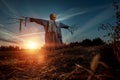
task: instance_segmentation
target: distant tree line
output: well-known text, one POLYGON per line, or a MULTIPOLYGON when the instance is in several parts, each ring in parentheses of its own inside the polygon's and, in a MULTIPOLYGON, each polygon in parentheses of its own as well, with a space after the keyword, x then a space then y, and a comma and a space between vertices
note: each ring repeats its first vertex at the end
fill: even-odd
POLYGON ((19 46, 0 46, 0 51, 15 51, 20 50, 19 46))
MULTIPOLYGON (((99 38, 96 38, 92 40, 90 39, 84 39, 83 41, 79 42, 72 42, 67 45, 69 47, 76 46, 86 46, 84 47, 93 46, 97 46, 106 44, 103 40, 99 38)), ((20 46, 0 46, 0 51, 15 51, 22 50, 18 47, 20 46)), ((66 45, 62 46, 65 47, 66 45)))
POLYGON ((72 46, 87 46, 85 47, 90 46, 97 46, 107 44, 100 38, 96 38, 92 40, 90 39, 84 39, 83 41, 79 42, 73 42, 68 45, 72 46))

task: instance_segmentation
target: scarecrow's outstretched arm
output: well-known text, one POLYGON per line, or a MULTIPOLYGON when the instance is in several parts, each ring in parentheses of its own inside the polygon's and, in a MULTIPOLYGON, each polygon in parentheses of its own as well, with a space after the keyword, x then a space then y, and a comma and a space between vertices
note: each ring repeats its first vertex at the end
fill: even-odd
POLYGON ((62 23, 60 23, 60 27, 63 28, 67 29, 71 26, 66 25, 62 23))
POLYGON ((28 18, 30 19, 30 22, 34 22, 41 25, 46 26, 48 21, 43 19, 32 18, 28 18))
POLYGON ((63 28, 68 29, 71 33, 72 35, 73 33, 73 31, 70 26, 66 25, 62 23, 61 24, 61 28, 63 28))

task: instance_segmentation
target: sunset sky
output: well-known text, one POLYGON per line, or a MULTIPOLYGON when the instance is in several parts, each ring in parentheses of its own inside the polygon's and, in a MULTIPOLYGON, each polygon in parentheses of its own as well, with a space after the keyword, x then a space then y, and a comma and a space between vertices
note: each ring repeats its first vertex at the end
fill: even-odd
POLYGON ((0 0, 0 45, 18 45, 22 46, 26 43, 31 41, 36 43, 39 44, 39 47, 43 45, 44 43, 44 30, 42 26, 35 23, 27 23, 27 25, 26 27, 23 25, 21 34, 19 31, 19 23, 15 21, 17 20, 11 18, 20 18, 24 16, 25 17, 31 17, 49 20, 49 17, 50 13, 56 13, 57 15, 57 21, 65 24, 71 26, 71 27, 74 31, 74 33, 72 36, 71 34, 68 30, 62 29, 63 41, 64 43, 68 43, 78 41, 82 41, 82 40, 87 38, 92 39, 97 37, 101 37, 102 39, 107 40, 107 39, 103 37, 103 36, 105 32, 103 31, 98 31, 98 27, 103 23, 109 23, 114 24, 115 20, 114 10, 112 4, 114 0, 0 0))

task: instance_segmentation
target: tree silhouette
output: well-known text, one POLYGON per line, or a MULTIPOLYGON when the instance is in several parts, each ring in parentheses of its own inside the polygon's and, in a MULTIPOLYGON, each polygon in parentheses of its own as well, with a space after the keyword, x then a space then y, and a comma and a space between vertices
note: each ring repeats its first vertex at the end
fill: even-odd
POLYGON ((92 46, 92 41, 90 39, 86 39, 82 41, 81 44, 83 46, 92 46))
POLYGON ((92 44, 96 46, 97 45, 102 45, 106 43, 101 39, 99 38, 95 38, 94 40, 93 38, 92 44))
POLYGON ((11 46, 2 46, 0 47, 0 51, 16 51, 21 49, 17 46, 13 46, 9 45, 11 46))
POLYGON ((119 47, 120 43, 120 11, 119 7, 118 2, 114 2, 113 4, 115 12, 116 23, 115 21, 116 24, 114 25, 108 24, 110 23, 106 24, 100 24, 102 25, 98 28, 106 31, 107 31, 107 35, 106 33, 105 38, 107 36, 111 37, 114 51, 114 53, 117 57, 117 58, 120 63, 120 45, 119 47))

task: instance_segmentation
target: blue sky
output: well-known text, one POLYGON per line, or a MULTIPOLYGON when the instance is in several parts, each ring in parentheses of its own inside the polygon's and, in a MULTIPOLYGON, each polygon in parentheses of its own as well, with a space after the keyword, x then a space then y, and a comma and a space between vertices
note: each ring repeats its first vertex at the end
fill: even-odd
POLYGON ((34 23, 28 23, 28 26, 26 27, 23 26, 22 31, 20 34, 18 30, 19 24, 14 22, 16 22, 16 20, 10 18, 19 18, 23 16, 27 17, 31 17, 45 19, 49 20, 49 14, 52 13, 56 13, 57 15, 57 21, 65 24, 71 26, 74 31, 74 34, 72 35, 71 36, 70 32, 64 29, 62 29, 63 41, 66 43, 78 41, 82 41, 82 40, 87 38, 92 39, 98 37, 100 37, 104 39, 106 39, 101 36, 103 36, 105 32, 101 31, 100 33, 98 30, 98 28, 101 23, 115 23, 114 12, 112 4, 114 0, 0 0, 0 44, 3 45, 16 44, 27 41, 27 40, 31 38, 37 40, 38 43, 44 43, 44 31, 42 27, 42 26, 39 25, 34 23))

